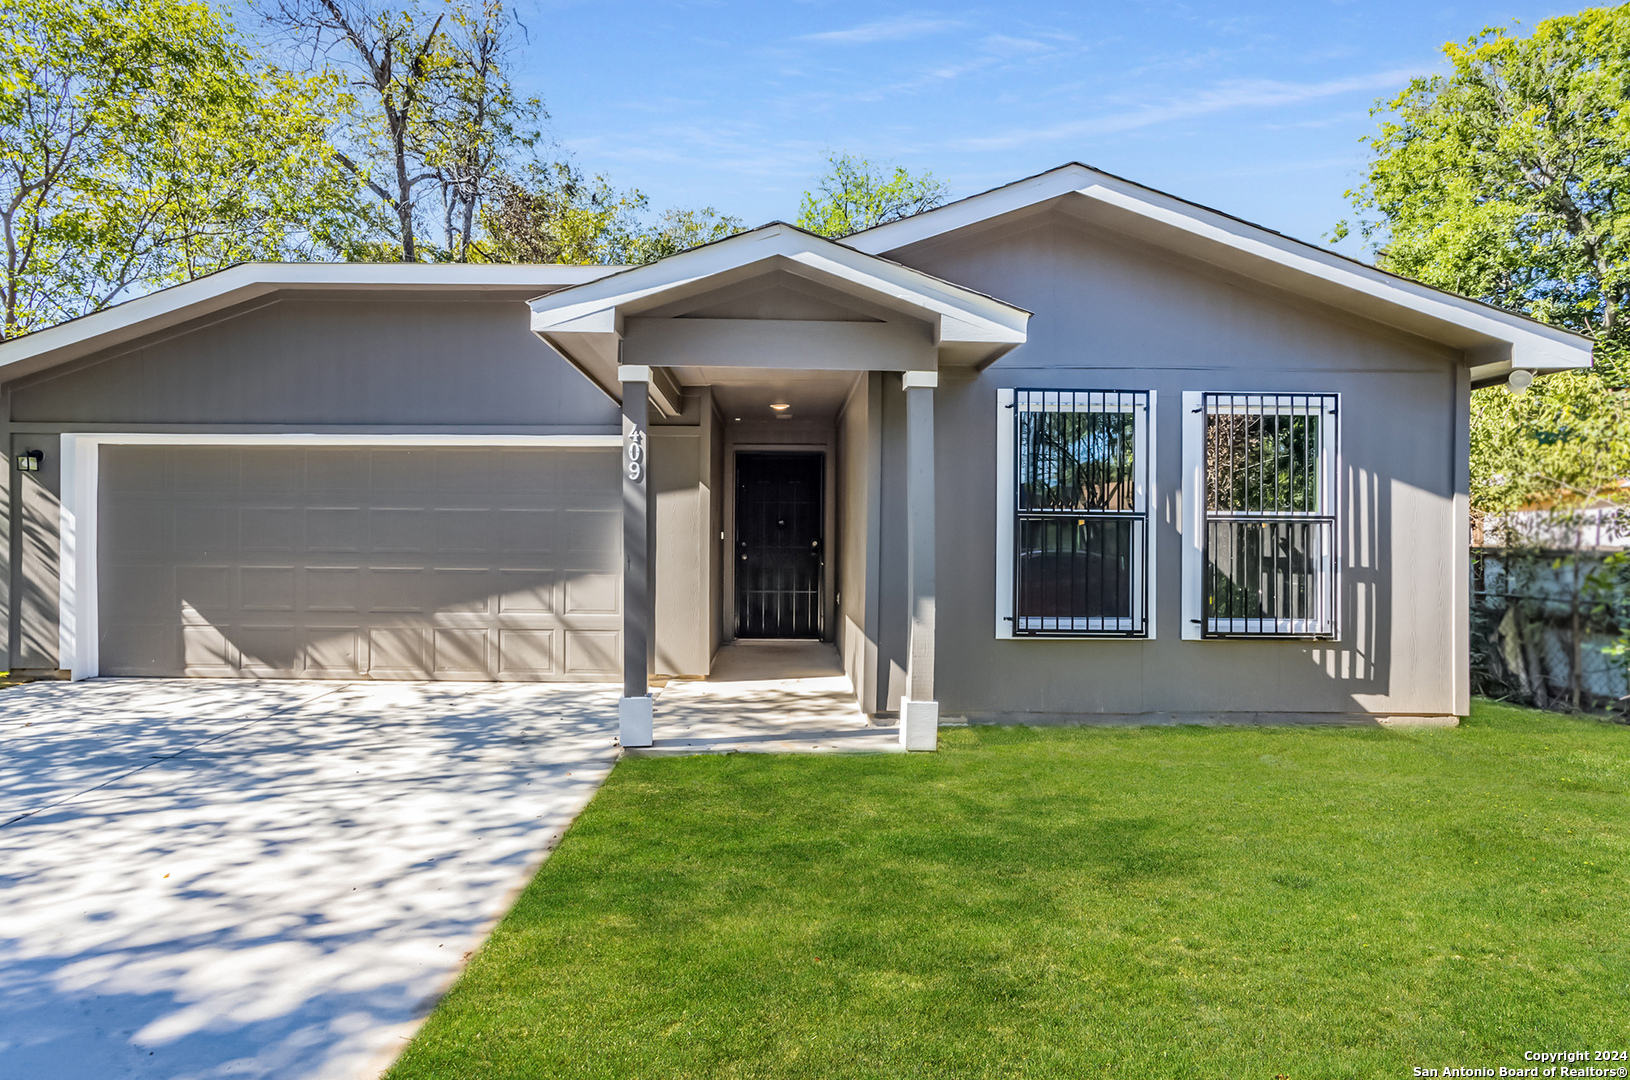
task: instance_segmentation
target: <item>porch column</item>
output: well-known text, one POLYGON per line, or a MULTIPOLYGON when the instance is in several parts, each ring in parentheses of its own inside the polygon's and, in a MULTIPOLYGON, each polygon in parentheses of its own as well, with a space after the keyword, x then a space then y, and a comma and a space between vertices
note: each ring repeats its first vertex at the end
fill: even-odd
POLYGON ((624 587, 623 645, 624 689, 619 704, 619 743, 624 747, 643 747, 653 745, 653 704, 648 685, 648 661, 654 611, 650 572, 651 552, 648 492, 649 454, 648 441, 650 368, 624 364, 618 368, 623 395, 622 408, 623 455, 621 460, 623 520, 624 587))
POLYGON ((935 646, 935 512, 934 393, 937 386, 937 372, 907 371, 901 377, 907 400, 906 465, 906 513, 910 602, 907 683, 908 695, 901 707, 900 740, 906 750, 937 750, 938 705, 934 684, 935 646))

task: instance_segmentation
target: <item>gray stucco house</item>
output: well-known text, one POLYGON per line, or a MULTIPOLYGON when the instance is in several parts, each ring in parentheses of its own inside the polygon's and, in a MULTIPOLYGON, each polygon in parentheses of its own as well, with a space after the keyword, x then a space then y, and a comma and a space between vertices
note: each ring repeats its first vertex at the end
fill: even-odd
POLYGON ((624 681, 623 742, 650 742, 649 673, 706 675, 718 647, 737 637, 817 637, 836 643, 865 712, 898 715, 908 746, 932 747, 940 716, 1019 721, 1449 722, 1467 712, 1467 454, 1469 391, 1511 375, 1588 366, 1588 341, 1497 308, 1435 290, 1081 165, 1071 165, 835 242, 777 223, 642 267, 382 265, 244 265, 0 345, 0 419, 12 457, 3 599, 12 670, 107 676, 624 681))

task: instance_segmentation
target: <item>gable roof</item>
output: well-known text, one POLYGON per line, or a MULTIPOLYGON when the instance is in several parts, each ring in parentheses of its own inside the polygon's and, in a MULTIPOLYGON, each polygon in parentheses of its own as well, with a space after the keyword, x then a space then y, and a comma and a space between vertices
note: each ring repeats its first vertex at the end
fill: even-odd
POLYGON ((1212 209, 1076 162, 844 238, 842 243, 869 254, 894 253, 1054 203, 1102 227, 1301 296, 1464 350, 1471 362, 1474 385, 1499 381, 1515 367, 1541 372, 1590 367, 1592 342, 1586 337, 1509 310, 1429 286, 1212 209))
POLYGON ((610 393, 618 394, 616 343, 625 332, 625 321, 757 276, 787 274, 862 306, 929 325, 942 362, 954 364, 984 364, 1027 340, 1028 310, 875 254, 870 254, 783 222, 773 223, 533 300, 531 328, 610 393))
POLYGON ((513 293, 534 294, 579 284, 622 269, 616 266, 372 263, 244 263, 114 305, 106 309, 0 343, 0 380, 15 378, 257 300, 267 301, 281 294, 320 292, 326 295, 448 294, 513 293))

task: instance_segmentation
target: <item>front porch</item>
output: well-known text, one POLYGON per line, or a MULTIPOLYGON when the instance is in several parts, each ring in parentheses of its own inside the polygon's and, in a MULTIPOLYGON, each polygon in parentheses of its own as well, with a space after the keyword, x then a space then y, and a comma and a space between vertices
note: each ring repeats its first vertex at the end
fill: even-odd
POLYGON ((1028 313, 991 298, 784 225, 775 225, 533 301, 532 330, 621 403, 623 413, 621 646, 625 663, 619 727, 624 748, 660 747, 668 736, 708 745, 781 739, 773 726, 753 734, 755 717, 801 718, 794 739, 807 743, 842 732, 895 730, 900 747, 931 751, 937 744, 939 704, 935 696, 935 396, 943 372, 958 369, 969 376, 1024 340, 1028 313), (803 662, 820 655, 818 675, 738 674, 779 649, 803 662), (652 676, 707 676, 674 682, 657 696, 650 693, 652 676), (750 639, 802 638, 806 644, 750 643, 750 639))
POLYGON ((877 726, 861 711, 854 686, 845 673, 835 645, 819 641, 741 639, 719 649, 707 679, 671 679, 653 693, 654 723, 652 746, 630 750, 642 756, 745 752, 884 753, 903 751, 896 726, 877 726))

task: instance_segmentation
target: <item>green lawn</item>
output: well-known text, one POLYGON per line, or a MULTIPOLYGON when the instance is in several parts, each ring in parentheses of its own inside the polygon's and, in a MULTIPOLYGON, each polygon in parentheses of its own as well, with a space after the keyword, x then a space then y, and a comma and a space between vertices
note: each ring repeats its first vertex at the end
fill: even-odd
POLYGON ((1461 729, 1411 732, 1341 729, 950 729, 937 756, 740 756, 624 760, 390 1074, 390 1078, 725 1077, 1404 1077, 1417 1067, 1521 1065, 1523 1051, 1630 1047, 1630 727, 1480 703, 1461 729))

